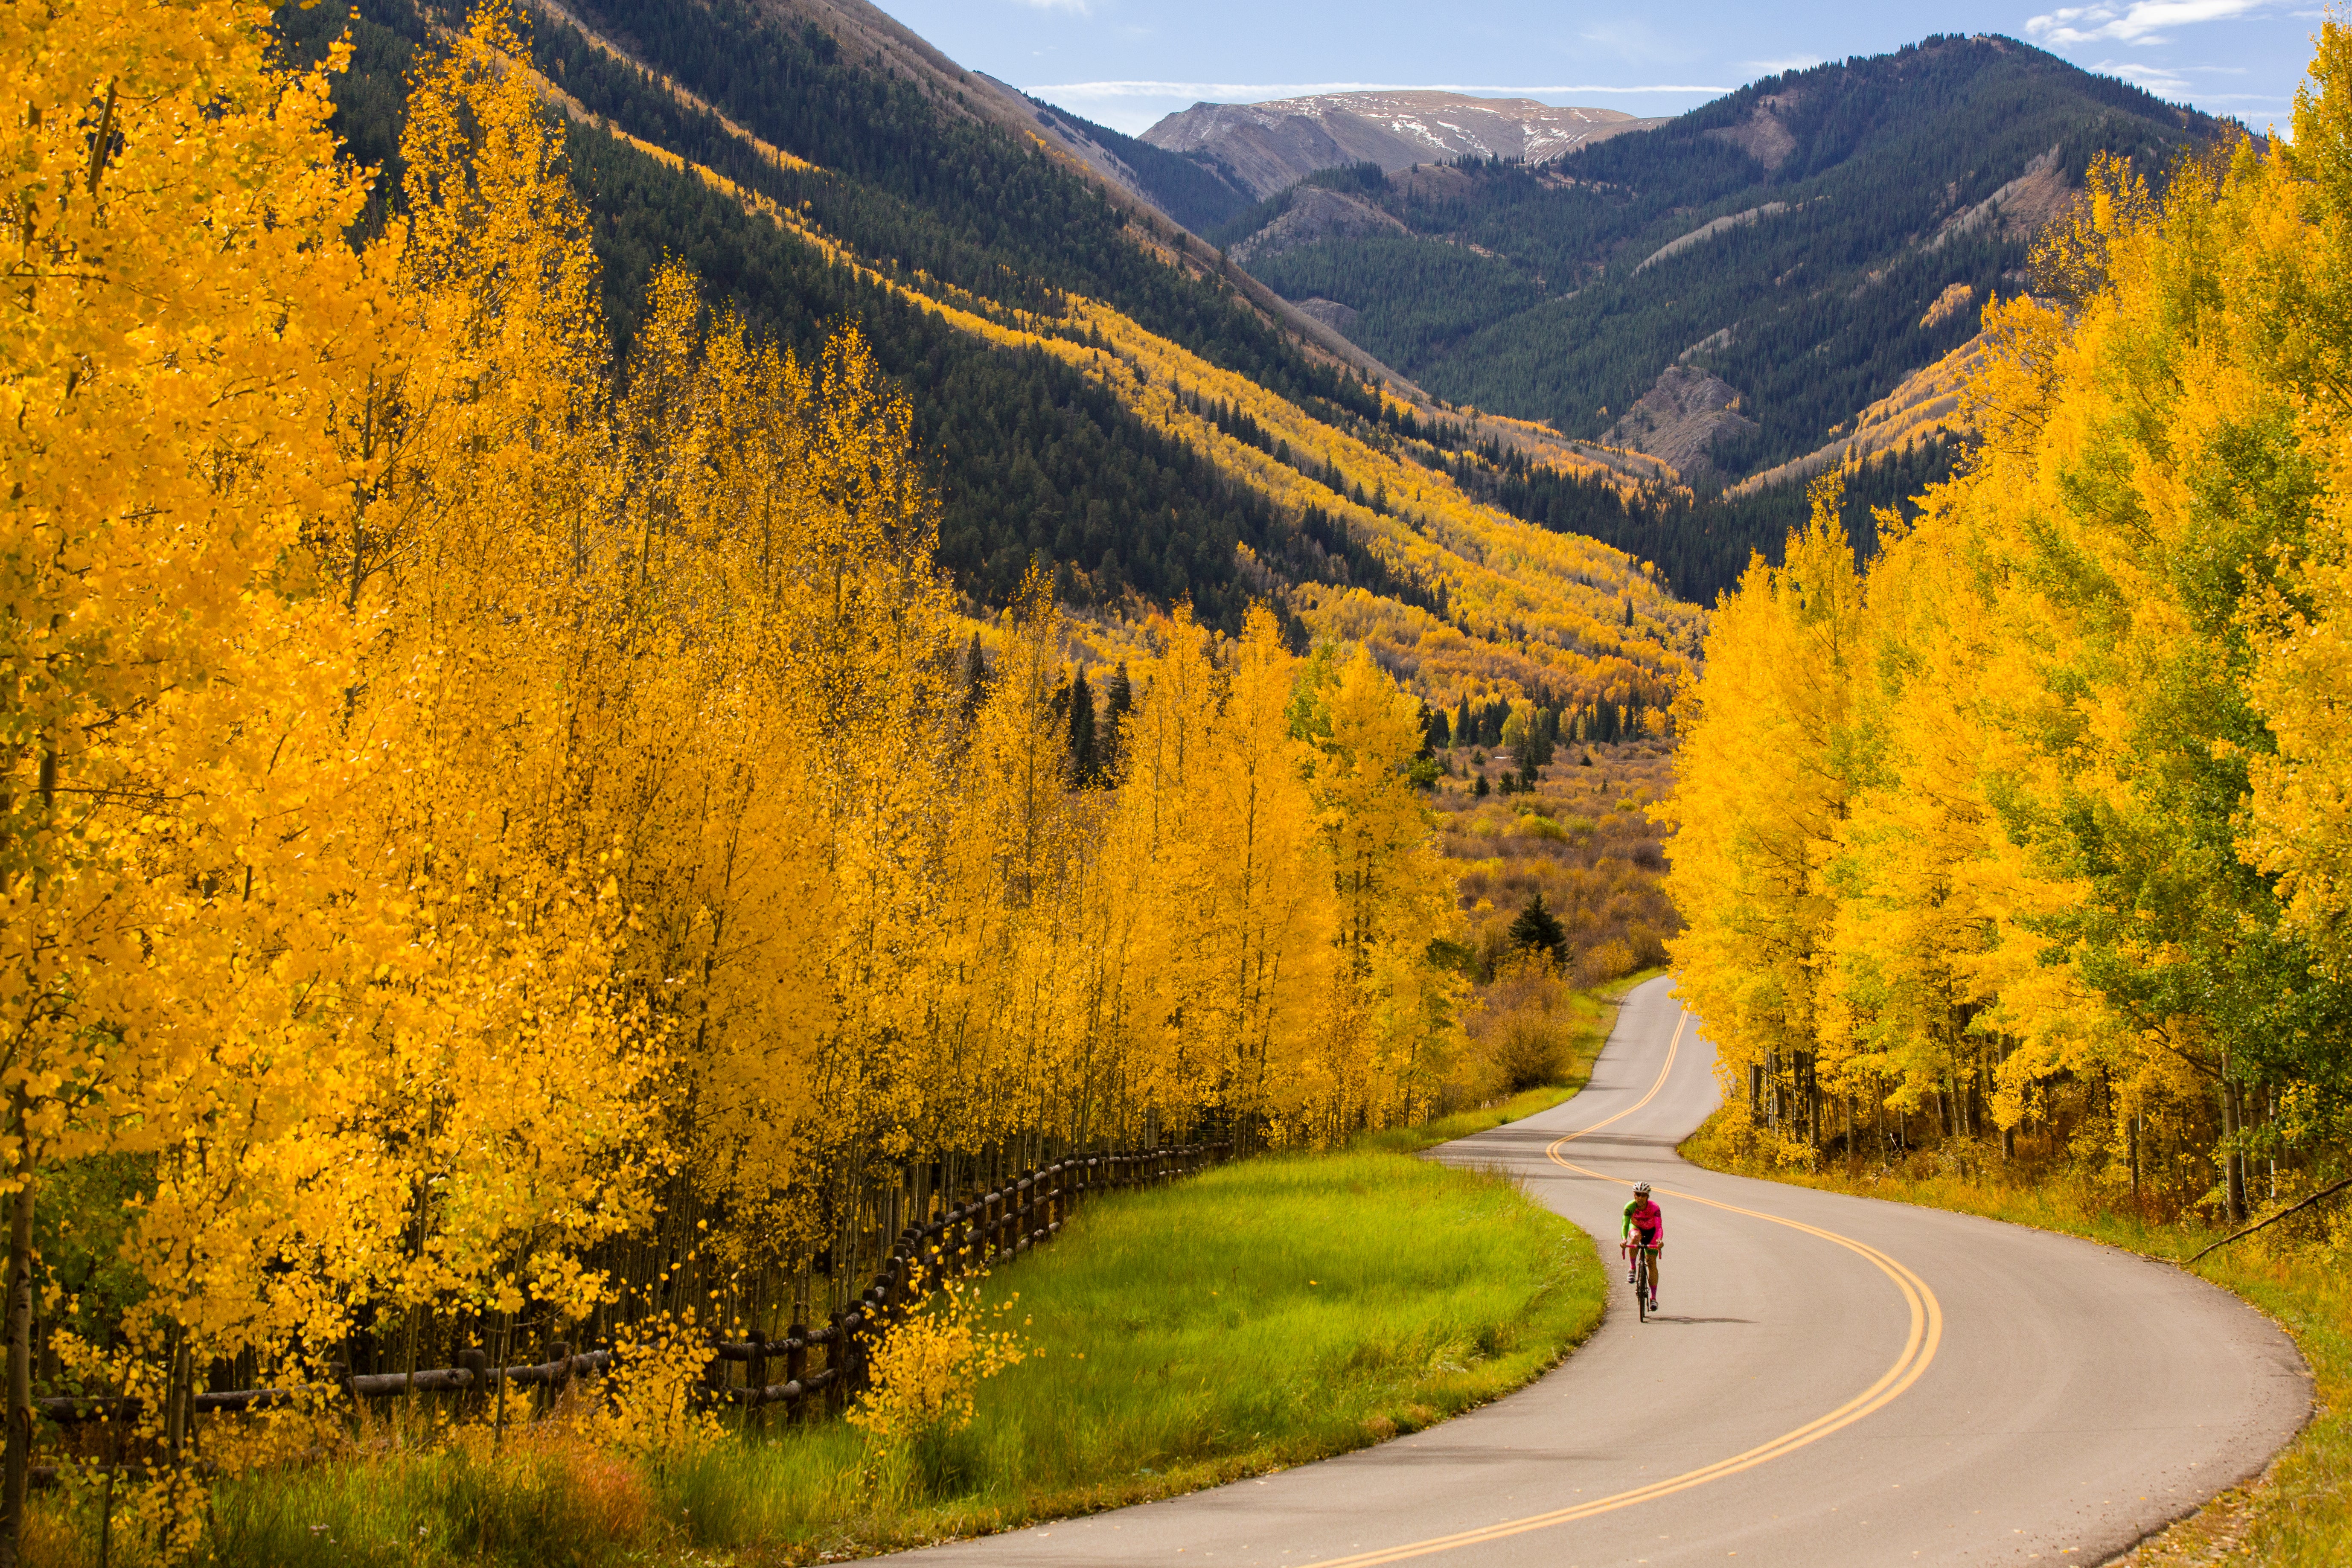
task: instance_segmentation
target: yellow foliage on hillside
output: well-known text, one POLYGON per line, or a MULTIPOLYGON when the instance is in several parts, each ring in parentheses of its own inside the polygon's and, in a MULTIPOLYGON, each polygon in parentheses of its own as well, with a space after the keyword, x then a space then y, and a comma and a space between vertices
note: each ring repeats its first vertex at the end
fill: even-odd
MULTIPOLYGON (((904 276, 877 268, 795 212, 657 145, 613 131, 668 166, 685 170, 800 238, 870 285, 891 291, 964 331, 1002 347, 1044 352, 1100 383, 1143 419, 1181 438, 1223 471, 1293 517, 1310 508, 1342 522, 1396 574, 1444 605, 1444 615, 1360 589, 1302 584, 1294 607, 1318 634, 1370 642, 1387 668, 1439 700, 1471 692, 1515 695, 1544 689, 1564 705, 1623 700, 1635 692, 1660 703, 1686 678, 1703 613, 1670 595, 1644 563, 1588 537, 1550 531, 1466 498, 1448 475, 1412 460, 1393 435, 1354 434, 1317 418, 1244 377, 1213 365, 1100 302, 1068 295, 1057 315, 1000 308, 918 271, 904 276), (1188 404, 1210 399, 1253 419, 1273 451, 1238 440, 1188 404)), ((1576 467, 1573 456, 1559 455, 1552 466, 1576 467)))

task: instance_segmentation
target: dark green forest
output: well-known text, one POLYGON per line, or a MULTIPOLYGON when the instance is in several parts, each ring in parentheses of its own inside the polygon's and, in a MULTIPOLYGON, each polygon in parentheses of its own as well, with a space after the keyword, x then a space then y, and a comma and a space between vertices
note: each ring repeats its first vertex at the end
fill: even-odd
POLYGON ((1054 105, 1032 99, 1042 122, 1055 122, 1109 152, 1128 165, 1152 201, 1173 219, 1193 232, 1214 241, 1218 231, 1254 206, 1253 199, 1211 165, 1197 159, 1171 152, 1079 117, 1054 105))
POLYGON ((2192 142, 2221 133, 2220 124, 2007 39, 1937 37, 1890 55, 1771 77, 1658 129, 1614 137, 1539 167, 1465 159, 1435 177, 1391 178, 1374 197, 1425 238, 1329 239, 1255 261, 1251 270, 1290 299, 1322 295, 1363 312, 1349 335, 1440 395, 1597 437, 1681 355, 1728 328, 1732 340, 1689 359, 1733 385, 1759 430, 1715 457, 1733 479, 1819 448, 1834 427, 1977 331, 1975 309, 1922 326, 1927 308, 1952 283, 1970 285, 1978 300, 2021 288, 2028 240, 1990 226, 1931 247, 1939 226, 1984 200, 2052 148, 2072 179, 2102 150, 2158 173, 2192 142), (1793 149, 1771 170, 1727 138, 1769 99, 1781 100, 1793 149), (1716 217, 1752 211, 1769 202, 1788 207, 1637 270, 1661 246, 1716 217))
MULTIPOLYGON (((1785 481, 1738 496, 1724 494, 1694 498, 1685 491, 1643 489, 1629 493, 1602 475, 1575 476, 1531 466, 1520 453, 1493 442, 1453 455, 1444 467, 1465 491, 1511 514, 1557 531, 1584 534, 1654 563, 1676 595, 1706 605, 1737 582, 1757 553, 1777 565, 1790 531, 1802 528, 1811 514, 1810 479, 1785 481)), ((1860 561, 1876 552, 1878 510, 1889 510, 1906 518, 1917 514, 1915 499, 1925 488, 1948 479, 1968 450, 1958 438, 1938 435, 1918 440, 1858 465, 1846 473, 1841 515, 1860 561)))

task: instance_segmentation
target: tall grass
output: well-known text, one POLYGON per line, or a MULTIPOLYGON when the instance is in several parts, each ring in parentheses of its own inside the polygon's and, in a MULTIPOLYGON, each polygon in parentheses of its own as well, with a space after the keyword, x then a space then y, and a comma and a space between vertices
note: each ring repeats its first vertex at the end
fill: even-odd
MULTIPOLYGON (((799 1563, 990 1531, 1160 1496, 1348 1450, 1437 1420, 1517 1387, 1553 1363, 1599 1321, 1605 1283, 1588 1241, 1498 1176, 1360 1151, 1241 1162, 1165 1188, 1118 1194, 1091 1204, 1060 1242, 991 1279, 992 1295, 1018 1294, 1030 1359, 981 1385, 974 1422, 877 1475, 861 1433, 837 1421, 737 1435, 664 1467, 625 1463, 551 1433, 509 1438, 495 1454, 478 1440, 383 1447, 223 1483, 215 1499, 211 1546, 222 1568, 236 1565, 688 1563, 717 1550, 740 1564, 799 1563)), ((89 1562, 89 1520, 51 1500, 37 1562, 89 1562)))
MULTIPOLYGON (((2191 1266, 2192 1271, 2246 1300, 2281 1324, 2301 1350, 2317 1383, 2318 1413, 2258 1481, 2227 1491, 2194 1516, 2143 1543, 2123 1561, 2141 1568, 2179 1568, 2220 1563, 2325 1568, 2352 1561, 2352 1283, 2329 1241, 2333 1228, 2315 1222, 2294 1232, 2260 1233, 2226 1246, 2191 1266)), ((2225 1234, 2190 1219, 2156 1220, 2136 1211, 2075 1170, 2042 1168, 2021 1180, 2005 1180, 1999 1167, 1981 1163, 1966 1175, 1950 1171, 1803 1169, 1740 1157, 1737 1137, 1725 1135, 1721 1110, 1681 1147, 1685 1157, 1707 1168, 1980 1215, 2093 1239, 2156 1258, 2180 1263, 2225 1234)))

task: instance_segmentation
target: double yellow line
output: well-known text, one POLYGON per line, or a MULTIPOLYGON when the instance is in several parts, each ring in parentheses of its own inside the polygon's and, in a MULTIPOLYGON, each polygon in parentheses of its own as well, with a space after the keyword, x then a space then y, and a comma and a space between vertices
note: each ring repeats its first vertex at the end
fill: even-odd
MULTIPOLYGON (((1878 1249, 1847 1237, 1797 1221, 1686 1193, 1675 1193, 1677 1198, 1792 1228, 1833 1243, 1867 1259, 1895 1282, 1909 1310, 1909 1330, 1900 1355, 1868 1388, 1836 1408, 1791 1431, 1716 1463, 1640 1488, 1559 1510, 1448 1535, 1309 1564, 1305 1568, 1368 1568, 1497 1541, 1561 1525, 1671 1495, 1757 1468, 1854 1424, 1896 1399, 1917 1381, 1937 1353, 1942 1331, 1942 1315, 1937 1297, 1915 1273, 1878 1249)), ((1559 1149, 1645 1107, 1665 1085, 1691 1016, 1683 1012, 1656 1080, 1639 1101, 1590 1127, 1566 1135, 1548 1146, 1547 1156, 1555 1163, 1576 1173, 1621 1185, 1631 1184, 1562 1159, 1559 1149)))

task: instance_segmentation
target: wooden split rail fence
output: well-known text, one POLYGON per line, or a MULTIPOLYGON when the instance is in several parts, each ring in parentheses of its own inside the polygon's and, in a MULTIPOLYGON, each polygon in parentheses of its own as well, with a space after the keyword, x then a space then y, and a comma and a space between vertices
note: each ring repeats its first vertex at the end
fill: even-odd
MULTIPOLYGON (((1097 1194, 1165 1183, 1228 1158, 1232 1145, 1220 1142, 1071 1157, 1018 1175, 929 1223, 902 1230, 872 1284, 822 1328, 794 1323, 778 1339, 754 1330, 747 1340, 713 1342, 715 1355, 705 1373, 704 1396, 710 1405, 793 1406, 819 1393, 843 1397, 865 1386, 869 1342, 875 1332, 907 1317, 929 1284, 1010 1260, 1058 1234, 1078 1203, 1097 1194), (812 1350, 824 1351, 825 1365, 812 1372, 807 1362, 812 1350), (742 1385, 733 1384, 732 1364, 746 1368, 742 1385), (767 1381, 781 1359, 783 1381, 767 1381)), ((614 1357, 609 1348, 575 1352, 558 1341, 544 1363, 492 1367, 479 1349, 462 1352, 457 1366, 364 1374, 340 1373, 333 1383, 305 1388, 266 1388, 189 1393, 182 1410, 186 1414, 231 1414, 290 1406, 306 1398, 365 1400, 455 1393, 473 1411, 508 1385, 547 1391, 541 1407, 550 1407, 575 1376, 604 1373, 614 1357)), ((135 1424, 145 1412, 140 1397, 67 1396, 34 1400, 37 1411, 66 1426, 99 1420, 135 1424)), ((174 1450, 185 1419, 166 1411, 174 1450)))

